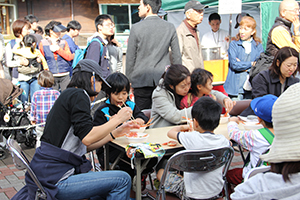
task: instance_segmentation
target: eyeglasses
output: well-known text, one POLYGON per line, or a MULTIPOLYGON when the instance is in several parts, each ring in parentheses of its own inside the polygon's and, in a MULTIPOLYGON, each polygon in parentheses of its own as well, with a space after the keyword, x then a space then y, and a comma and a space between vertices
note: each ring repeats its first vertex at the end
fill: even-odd
POLYGON ((300 12, 300 10, 299 9, 295 9, 291 10, 285 9, 286 10, 292 12, 296 14, 299 14, 300 12))
POLYGON ((114 24, 110 23, 108 24, 104 24, 101 26, 105 26, 110 28, 114 28, 116 26, 114 24))

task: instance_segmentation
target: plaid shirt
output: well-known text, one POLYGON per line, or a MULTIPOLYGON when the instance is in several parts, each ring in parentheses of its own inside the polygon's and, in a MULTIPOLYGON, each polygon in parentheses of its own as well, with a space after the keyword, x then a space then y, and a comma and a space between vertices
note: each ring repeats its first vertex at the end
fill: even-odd
POLYGON ((31 110, 30 117, 31 121, 36 121, 36 124, 42 123, 46 121, 47 116, 51 108, 56 100, 60 94, 60 92, 51 88, 49 88, 41 87, 41 90, 36 91, 33 95, 31 103, 31 110))

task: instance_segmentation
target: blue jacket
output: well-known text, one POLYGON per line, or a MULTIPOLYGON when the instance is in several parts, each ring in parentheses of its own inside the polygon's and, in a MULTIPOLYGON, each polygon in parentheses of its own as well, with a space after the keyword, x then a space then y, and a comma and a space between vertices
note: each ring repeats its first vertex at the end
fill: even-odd
MULTIPOLYGON (((79 49, 80 49, 78 45, 77 46, 73 40, 69 35, 65 34, 62 38, 62 39, 66 40, 67 44, 68 43, 70 51, 72 54, 75 53, 76 50, 79 49)), ((70 70, 70 75, 72 75, 72 70, 73 70, 72 66, 73 60, 72 61, 68 61, 70 67, 69 72, 70 70)))
MULTIPOLYGON (((42 141, 42 145, 38 148, 37 148, 34 156, 30 164, 30 166, 46 191, 47 195, 47 200, 56 200, 55 194, 59 191, 55 185, 62 177, 66 172, 75 167, 75 174, 85 173, 91 170, 92 167, 90 162, 83 156, 81 157, 68 151, 62 149, 48 143, 42 141)), ((27 171, 25 177, 26 184, 11 200, 30 200, 35 199, 35 193, 37 189, 36 185, 31 178, 27 171)))
MULTIPOLYGON (((43 47, 43 53, 48 65, 50 71, 54 74, 62 73, 71 71, 70 70, 70 67, 69 62, 62 57, 58 54, 57 55, 57 60, 55 60, 54 53, 50 50, 50 46, 51 44, 49 40, 45 39, 43 39, 40 45, 44 46, 43 47)), ((66 41, 64 40, 60 40, 59 45, 62 49, 64 49, 66 44, 66 41)))
POLYGON ((245 75, 249 73, 251 66, 251 62, 255 61, 259 58, 260 54, 264 51, 263 47, 261 43, 257 44, 253 39, 251 45, 250 61, 248 61, 247 55, 243 46, 242 45, 242 40, 238 40, 240 41, 233 41, 231 42, 228 50, 229 68, 226 80, 224 84, 224 88, 226 92, 230 95, 236 96, 239 94, 240 82, 241 81, 245 81, 247 79, 245 79, 245 75), (244 78, 245 80, 239 80, 241 79, 239 78, 244 78), (237 58, 241 61, 236 61, 238 60, 235 58, 237 58))

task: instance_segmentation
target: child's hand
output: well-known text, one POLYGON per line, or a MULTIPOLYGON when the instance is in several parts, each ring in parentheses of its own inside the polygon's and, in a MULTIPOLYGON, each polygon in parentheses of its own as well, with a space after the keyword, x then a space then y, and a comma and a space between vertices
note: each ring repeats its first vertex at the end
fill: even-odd
POLYGON ((237 117, 231 117, 230 116, 229 121, 233 121, 237 123, 238 125, 239 123, 239 118, 237 117))
POLYGON ((34 125, 36 124, 36 121, 31 121, 31 124, 34 125))
POLYGON ((125 136, 123 135, 129 134, 131 129, 139 129, 140 127, 140 126, 136 124, 132 121, 127 121, 129 122, 124 123, 120 126, 114 130, 112 134, 113 134, 115 138, 125 136))
POLYGON ((180 128, 180 132, 185 132, 192 131, 190 125, 181 125, 180 128))

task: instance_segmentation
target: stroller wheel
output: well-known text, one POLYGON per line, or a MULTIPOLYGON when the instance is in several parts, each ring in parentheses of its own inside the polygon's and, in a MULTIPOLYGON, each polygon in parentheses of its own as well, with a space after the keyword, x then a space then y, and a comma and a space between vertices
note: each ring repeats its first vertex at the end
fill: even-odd
POLYGON ((7 153, 5 149, 5 147, 4 149, 1 145, 0 148, 0 160, 1 160, 5 158, 6 158, 6 153, 7 153))

